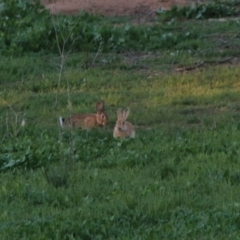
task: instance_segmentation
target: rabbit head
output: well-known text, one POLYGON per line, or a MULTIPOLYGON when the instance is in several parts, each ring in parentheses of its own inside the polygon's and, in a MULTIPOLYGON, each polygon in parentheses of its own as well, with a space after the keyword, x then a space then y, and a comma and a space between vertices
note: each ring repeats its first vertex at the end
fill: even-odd
POLYGON ((120 108, 117 111, 117 127, 119 131, 126 131, 127 129, 127 127, 126 120, 129 115, 130 111, 130 109, 128 108, 122 111, 120 108))
POLYGON ((100 101, 96 103, 96 111, 97 109, 96 117, 96 121, 98 126, 105 126, 108 122, 109 119, 107 114, 105 113, 105 109, 104 102, 102 101, 100 101))

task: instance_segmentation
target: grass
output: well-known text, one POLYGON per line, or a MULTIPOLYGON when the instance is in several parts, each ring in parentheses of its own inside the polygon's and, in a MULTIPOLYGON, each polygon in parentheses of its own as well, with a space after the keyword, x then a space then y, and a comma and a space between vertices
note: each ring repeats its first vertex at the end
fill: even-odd
MULTIPOLYGON (((154 53, 101 53, 96 60, 94 65, 86 68, 86 62, 93 62, 96 53, 75 53, 68 56, 63 74, 59 82, 59 58, 54 55, 33 54, 11 59, 3 56, 0 61, 1 77, 0 104, 1 139, 0 152, 1 181, 0 194, 0 221, 1 239, 205 239, 239 239, 240 208, 239 195, 240 173, 239 163, 240 127, 240 118, 239 95, 240 91, 238 62, 227 62, 223 64, 208 64, 190 71, 175 71, 180 66, 189 66, 200 60, 212 59, 217 60, 227 57, 236 56, 229 47, 221 52, 214 46, 211 53, 202 51, 206 45, 205 38, 199 37, 200 51, 188 51, 166 50, 154 53), (110 119, 109 125, 101 129, 89 131, 73 130, 65 131, 59 128, 57 117, 77 112, 94 112, 94 103, 100 99, 104 99, 110 119), (111 136, 116 119, 116 108, 128 106, 132 109, 128 120, 136 126, 137 139, 116 140, 111 136), (27 120, 24 129, 20 126, 22 119, 27 120)), ((201 36, 212 33, 227 36, 229 26, 233 23, 237 30, 238 22, 210 23, 197 34, 201 36)), ((186 28, 200 28, 203 22, 188 21, 181 24, 186 28)), ((215 38, 210 38, 209 46, 216 44, 215 38)))

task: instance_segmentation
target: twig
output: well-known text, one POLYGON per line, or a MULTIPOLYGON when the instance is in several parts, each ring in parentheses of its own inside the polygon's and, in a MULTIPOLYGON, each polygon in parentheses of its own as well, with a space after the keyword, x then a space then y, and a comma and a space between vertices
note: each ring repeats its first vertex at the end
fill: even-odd
MULTIPOLYGON (((11 126, 12 134, 15 138, 19 132, 22 126, 23 128, 25 124, 24 116, 22 119, 21 124, 18 125, 19 119, 19 115, 22 113, 20 112, 17 113, 12 107, 6 100, 3 100, 6 105, 7 105, 10 110, 10 113, 11 111, 14 118, 14 121, 13 122, 11 121, 11 125, 10 126, 11 126)), ((6 119, 6 133, 7 133, 11 132, 9 130, 9 122, 11 120, 13 119, 11 119, 9 120, 9 117, 7 112, 6 119)))
POLYGON ((203 65, 204 63, 204 61, 201 62, 196 64, 192 66, 186 67, 181 67, 176 69, 176 71, 182 72, 183 71, 188 71, 193 70, 203 65))
POLYGON ((99 45, 98 50, 92 62, 91 66, 93 66, 102 48, 102 46, 103 42, 101 41, 99 45))
POLYGON ((185 67, 180 67, 176 69, 176 71, 181 72, 186 71, 190 71, 195 69, 199 67, 204 65, 205 64, 222 64, 230 61, 236 57, 235 55, 234 57, 230 57, 226 59, 222 59, 214 61, 207 61, 209 60, 202 61, 191 66, 185 67))
POLYGON ((79 21, 80 19, 77 20, 70 30, 68 35, 65 39, 62 32, 60 28, 60 34, 63 42, 62 47, 61 49, 60 45, 59 36, 58 37, 57 31, 56 24, 53 17, 52 16, 52 21, 55 33, 57 45, 60 57, 60 67, 58 79, 57 90, 55 105, 56 107, 58 102, 58 97, 60 86, 60 84, 62 77, 65 65, 65 64, 67 57, 71 51, 71 49, 75 41, 75 38, 72 42, 70 46, 68 51, 66 52, 65 50, 66 44, 68 41, 73 31, 73 30, 79 21))
POLYGON ((234 57, 230 57, 226 59, 222 59, 215 61, 207 61, 209 60, 204 61, 204 63, 213 64, 220 64, 228 62, 235 58, 235 55, 234 57))

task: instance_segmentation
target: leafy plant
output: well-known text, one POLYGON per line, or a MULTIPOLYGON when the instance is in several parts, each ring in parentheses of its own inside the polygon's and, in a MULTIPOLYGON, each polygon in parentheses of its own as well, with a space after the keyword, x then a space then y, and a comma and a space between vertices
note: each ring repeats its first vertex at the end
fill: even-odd
POLYGON ((41 167, 45 165, 58 160, 61 155, 59 151, 60 147, 54 139, 50 138, 48 133, 40 132, 35 132, 36 136, 41 135, 36 139, 34 139, 27 132, 22 129, 21 135, 16 139, 11 137, 4 139, 3 143, 1 144, 0 165, 1 170, 6 170, 13 169, 17 167, 22 167, 25 169, 33 169, 37 167, 41 167))
POLYGON ((234 16, 238 13, 236 6, 238 3, 237 1, 233 2, 235 1, 230 2, 226 1, 222 2, 223 1, 214 1, 216 2, 205 4, 192 4, 188 6, 181 7, 177 6, 172 6, 170 10, 165 11, 160 9, 158 12, 160 19, 165 20, 178 19, 176 18, 185 19, 198 19, 196 20, 203 19, 216 18, 234 16))

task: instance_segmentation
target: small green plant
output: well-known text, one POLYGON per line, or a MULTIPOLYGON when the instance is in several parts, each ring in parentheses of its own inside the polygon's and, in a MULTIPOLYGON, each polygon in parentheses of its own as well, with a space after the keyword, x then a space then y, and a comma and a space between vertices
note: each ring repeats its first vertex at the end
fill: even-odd
POLYGON ((61 163, 61 166, 59 163, 56 165, 51 164, 47 169, 45 168, 41 168, 43 169, 43 173, 48 183, 57 188, 62 187, 68 187, 69 185, 69 178, 72 174, 73 175, 74 168, 70 168, 68 164, 65 164, 61 163))

